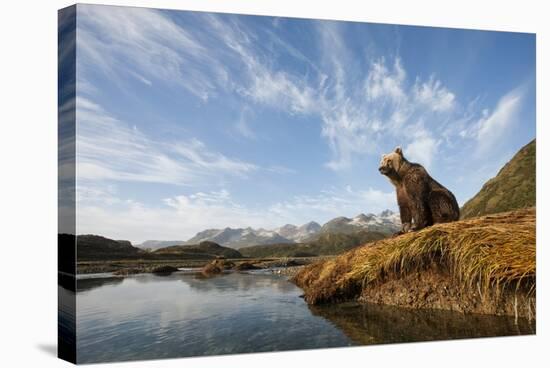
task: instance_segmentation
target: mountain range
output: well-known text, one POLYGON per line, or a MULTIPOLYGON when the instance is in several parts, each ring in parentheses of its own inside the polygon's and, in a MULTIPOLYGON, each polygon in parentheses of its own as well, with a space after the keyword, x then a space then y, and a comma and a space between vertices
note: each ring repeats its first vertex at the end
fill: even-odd
POLYGON ((167 241, 149 240, 137 246, 144 249, 148 248, 153 250, 170 246, 196 244, 206 241, 214 242, 223 246, 236 249, 254 245, 283 244, 301 243, 316 240, 320 235, 329 233, 336 234, 351 234, 363 231, 371 231, 389 235, 399 230, 400 226, 399 214, 386 210, 377 215, 371 213, 358 215, 353 218, 338 217, 329 221, 322 226, 316 222, 312 221, 300 226, 288 224, 272 230, 247 228, 205 229, 186 241, 167 241))

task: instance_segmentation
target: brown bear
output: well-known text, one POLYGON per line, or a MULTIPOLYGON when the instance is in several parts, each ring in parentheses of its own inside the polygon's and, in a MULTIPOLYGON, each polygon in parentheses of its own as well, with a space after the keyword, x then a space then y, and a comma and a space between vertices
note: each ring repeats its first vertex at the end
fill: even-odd
POLYGON ((422 165, 408 161, 404 156, 401 148, 397 147, 393 152, 382 156, 379 169, 380 173, 388 177, 396 189, 397 198, 402 226, 401 230, 398 234, 421 229, 434 224, 455 221, 459 220, 459 207, 454 195, 430 176, 422 165))

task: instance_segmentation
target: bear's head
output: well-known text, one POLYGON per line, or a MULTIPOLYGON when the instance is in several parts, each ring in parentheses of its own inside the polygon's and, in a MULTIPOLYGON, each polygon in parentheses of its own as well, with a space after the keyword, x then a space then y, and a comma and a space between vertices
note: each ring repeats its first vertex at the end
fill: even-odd
POLYGON ((386 176, 392 180, 399 180, 399 170, 404 162, 406 161, 403 155, 402 149, 398 146, 394 151, 388 154, 383 155, 380 164, 379 169, 380 173, 386 176))

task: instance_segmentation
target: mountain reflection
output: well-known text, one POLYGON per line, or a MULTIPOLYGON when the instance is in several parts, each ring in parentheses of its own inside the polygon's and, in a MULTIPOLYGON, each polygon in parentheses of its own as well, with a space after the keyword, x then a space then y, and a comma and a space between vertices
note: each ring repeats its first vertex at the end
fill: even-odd
POLYGON ((278 277, 271 275, 263 275, 257 274, 255 275, 243 273, 230 273, 232 274, 219 275, 211 277, 206 277, 200 274, 194 275, 191 277, 182 277, 181 281, 185 283, 190 287, 196 291, 203 292, 209 292, 215 290, 218 292, 248 291, 260 288, 271 288, 281 293, 288 293, 296 289, 296 286, 292 284, 284 277, 278 277))

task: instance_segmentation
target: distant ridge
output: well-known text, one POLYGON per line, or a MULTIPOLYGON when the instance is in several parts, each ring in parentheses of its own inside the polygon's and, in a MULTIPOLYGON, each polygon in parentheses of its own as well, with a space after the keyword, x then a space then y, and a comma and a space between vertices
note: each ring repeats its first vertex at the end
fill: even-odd
POLYGON ((155 257, 160 256, 171 256, 188 259, 191 258, 213 258, 221 256, 225 258, 240 258, 243 256, 237 250, 222 246, 216 243, 208 241, 204 241, 196 245, 178 245, 170 246, 156 250, 152 253, 155 257))
POLYGON ((146 252, 139 248, 133 246, 130 241, 120 240, 115 240, 96 235, 78 235, 76 240, 77 248, 77 257, 78 261, 85 260, 119 259, 132 258, 136 258, 141 256, 146 253, 146 252))

